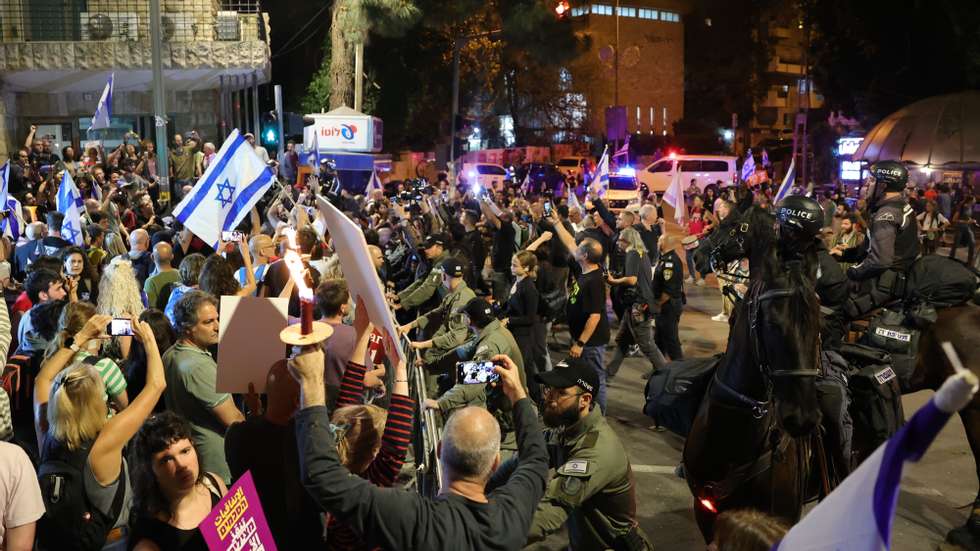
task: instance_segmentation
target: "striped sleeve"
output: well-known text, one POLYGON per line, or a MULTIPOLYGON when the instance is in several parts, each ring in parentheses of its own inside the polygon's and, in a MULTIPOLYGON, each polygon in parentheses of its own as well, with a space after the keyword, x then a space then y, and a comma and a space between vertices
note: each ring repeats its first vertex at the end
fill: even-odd
POLYGON ((366 371, 366 366, 350 361, 349 361, 344 372, 340 388, 337 404, 338 408, 343 406, 358 405, 363 403, 364 389, 364 378, 366 371))
POLYGON ((119 368, 115 362, 107 357, 98 361, 95 366, 101 377, 105 385, 106 393, 110 396, 117 396, 127 389, 127 381, 119 368))
POLYGON ((412 436, 414 411, 416 403, 413 398, 393 393, 388 411, 386 424, 379 452, 365 473, 367 479, 379 486, 386 487, 392 486, 395 482, 404 462, 412 436))

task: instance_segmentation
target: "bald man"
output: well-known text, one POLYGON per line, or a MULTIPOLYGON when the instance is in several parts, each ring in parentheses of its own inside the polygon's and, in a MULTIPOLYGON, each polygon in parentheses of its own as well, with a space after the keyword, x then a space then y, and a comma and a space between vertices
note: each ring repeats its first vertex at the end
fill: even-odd
POLYGON ((151 307, 163 310, 169 298, 170 290, 180 282, 179 271, 172 266, 174 252, 170 243, 160 242, 153 247, 152 258, 155 267, 154 274, 146 279, 143 286, 144 291, 147 295, 148 303, 151 307))
POLYGON ((130 233, 130 250, 128 255, 133 267, 137 279, 140 285, 144 285, 154 267, 154 262, 149 252, 150 242, 150 237, 147 231, 143 229, 137 229, 130 233))

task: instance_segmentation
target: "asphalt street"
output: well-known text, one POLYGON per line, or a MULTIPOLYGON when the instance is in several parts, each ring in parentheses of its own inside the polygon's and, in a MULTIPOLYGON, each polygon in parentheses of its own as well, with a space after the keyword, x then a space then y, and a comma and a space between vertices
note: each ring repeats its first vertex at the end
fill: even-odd
MULTIPOLYGON (((611 381, 608 397, 608 418, 628 450, 637 485, 637 506, 640 525, 650 538, 658 551, 700 550, 705 547, 692 515, 692 499, 685 482, 673 473, 680 460, 684 440, 672 433, 653 431, 651 420, 642 414, 644 381, 640 375, 650 369, 649 361, 634 357, 626 360, 616 378, 611 381)), ((906 468, 893 535, 893 549, 898 551, 949 550, 962 548, 941 543, 949 530, 963 524, 977 491, 978 484, 972 458, 959 417, 953 417, 921 461, 906 468)), ((720 312, 721 300, 713 276, 709 276, 707 285, 703 287, 687 285, 688 302, 681 319, 681 337, 686 357, 707 356, 724 350, 728 332, 727 323, 712 321, 710 317, 720 312)), ((920 392, 903 398, 906 417, 930 398, 931 392, 920 392)), ((558 533, 545 543, 527 548, 541 550, 563 549, 568 541, 558 533)), ((567 344, 566 333, 558 339, 567 344)), ((564 354, 553 350, 558 357, 564 354)))

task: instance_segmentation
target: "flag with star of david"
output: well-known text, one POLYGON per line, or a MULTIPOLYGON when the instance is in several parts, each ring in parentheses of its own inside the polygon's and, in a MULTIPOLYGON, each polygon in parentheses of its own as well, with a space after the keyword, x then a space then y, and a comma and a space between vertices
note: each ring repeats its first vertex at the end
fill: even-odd
POLYGON ((219 243, 221 232, 234 230, 275 181, 275 173, 258 156, 236 128, 228 137, 195 186, 174 209, 174 217, 206 243, 216 247, 219 243))
POLYGON ((57 197, 57 210, 64 215, 64 219, 61 231, 61 237, 77 246, 84 246, 84 235, 81 220, 81 213, 84 204, 80 193, 69 172, 65 169, 57 197))

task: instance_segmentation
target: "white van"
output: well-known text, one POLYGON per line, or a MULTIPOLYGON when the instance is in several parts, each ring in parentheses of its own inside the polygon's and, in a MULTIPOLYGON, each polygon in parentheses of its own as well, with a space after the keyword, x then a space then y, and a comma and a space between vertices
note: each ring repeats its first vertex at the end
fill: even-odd
POLYGON ((556 166, 561 173, 566 176, 580 177, 584 177, 586 171, 590 169, 590 161, 588 157, 580 156, 570 156, 559 159, 556 166))
POLYGON ((467 163, 463 165, 460 177, 468 187, 478 183, 483 189, 502 190, 504 186, 504 181, 511 178, 510 173, 502 165, 487 163, 467 163))
POLYGON ((680 170, 683 189, 687 189, 692 179, 697 180, 697 185, 702 191, 707 187, 721 180, 723 187, 737 183, 736 156, 682 155, 672 155, 656 161, 638 172, 637 178, 641 183, 646 185, 650 192, 664 193, 670 185, 675 170, 680 170))

